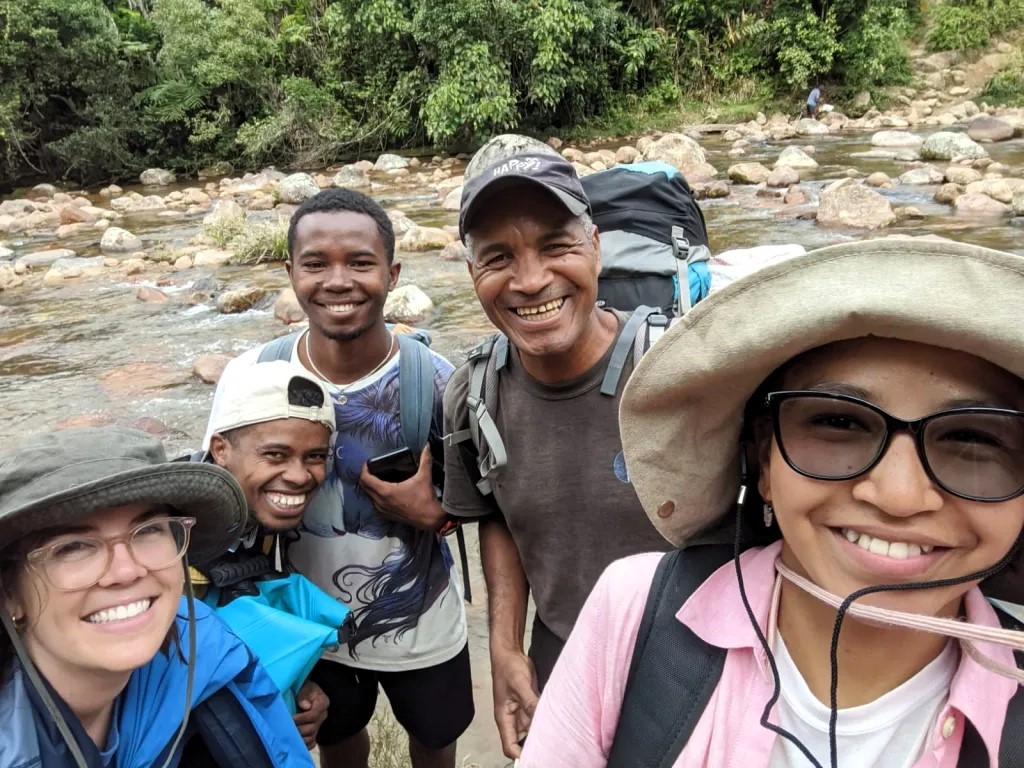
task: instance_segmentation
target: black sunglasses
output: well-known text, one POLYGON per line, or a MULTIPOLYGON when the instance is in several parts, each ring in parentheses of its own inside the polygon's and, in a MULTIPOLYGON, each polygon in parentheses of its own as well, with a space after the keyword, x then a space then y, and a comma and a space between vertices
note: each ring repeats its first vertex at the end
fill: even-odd
POLYGON ((780 391, 767 394, 766 402, 772 418, 774 434, 783 458, 794 471, 813 479, 839 481, 851 479, 870 471, 884 456, 895 433, 906 431, 912 435, 921 462, 928 476, 942 489, 955 496, 972 501, 999 502, 1010 500, 1024 493, 1024 412, 990 407, 965 407, 946 410, 908 421, 893 416, 872 403, 851 396, 807 391, 780 391))

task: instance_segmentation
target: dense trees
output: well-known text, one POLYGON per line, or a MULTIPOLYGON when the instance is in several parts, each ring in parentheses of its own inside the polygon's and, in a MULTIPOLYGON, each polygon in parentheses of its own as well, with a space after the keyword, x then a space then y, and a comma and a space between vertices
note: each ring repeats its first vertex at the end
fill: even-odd
POLYGON ((356 151, 422 144, 454 145, 512 127, 540 131, 564 128, 596 116, 647 112, 680 100, 726 94, 760 98, 804 88, 816 77, 862 89, 908 76, 903 40, 916 23, 917 0, 332 0, 0 0, 0 180, 40 174, 91 181, 135 172, 147 164, 191 169, 219 159, 241 164, 319 165, 356 151))

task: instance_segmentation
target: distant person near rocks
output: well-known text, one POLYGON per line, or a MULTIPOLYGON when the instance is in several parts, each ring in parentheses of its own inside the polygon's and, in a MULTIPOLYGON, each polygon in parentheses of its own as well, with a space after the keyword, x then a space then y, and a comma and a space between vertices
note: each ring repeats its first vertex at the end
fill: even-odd
POLYGON ((814 119, 817 119, 819 110, 819 104, 822 100, 823 96, 819 87, 815 86, 808 95, 806 106, 807 116, 814 119))

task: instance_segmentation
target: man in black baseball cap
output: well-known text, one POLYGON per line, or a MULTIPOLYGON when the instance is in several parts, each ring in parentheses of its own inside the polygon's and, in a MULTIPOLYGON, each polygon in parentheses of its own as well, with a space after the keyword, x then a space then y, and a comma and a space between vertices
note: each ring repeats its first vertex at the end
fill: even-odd
POLYGON ((445 392, 446 472, 443 507, 452 516, 480 519, 481 554, 488 592, 495 718, 506 756, 517 757, 537 700, 585 600, 603 569, 618 557, 665 547, 645 518, 622 463, 617 417, 618 400, 633 364, 633 354, 612 362, 618 336, 633 338, 624 328, 628 315, 597 306, 600 245, 589 202, 573 165, 551 151, 542 150, 508 155, 466 180, 460 212, 460 234, 469 251, 468 270, 482 308, 507 341, 473 351, 470 362, 454 373, 445 392), (538 609, 528 654, 523 650, 527 596, 532 591, 538 609), (619 385, 605 386, 606 371, 622 363, 619 385), (488 380, 481 390, 480 373, 488 380))

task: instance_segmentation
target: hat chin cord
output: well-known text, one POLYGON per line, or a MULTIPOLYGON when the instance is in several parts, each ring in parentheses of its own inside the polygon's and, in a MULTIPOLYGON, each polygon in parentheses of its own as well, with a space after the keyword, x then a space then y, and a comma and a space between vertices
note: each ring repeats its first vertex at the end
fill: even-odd
MULTIPOLYGON (((990 568, 965 576, 926 582, 871 586, 855 591, 844 599, 834 595, 794 572, 777 559, 775 568, 779 576, 837 610, 830 650, 830 668, 831 674, 829 739, 831 768, 838 768, 837 740, 838 700, 838 644, 843 621, 847 614, 868 622, 917 630, 959 639, 965 653, 988 670, 1024 685, 1024 671, 993 661, 978 650, 975 642, 989 642, 1024 651, 1024 632, 976 625, 965 622, 862 605, 853 605, 854 601, 870 594, 946 587, 984 580, 1002 570, 1017 553, 1012 549, 1004 558, 990 568)), ((747 596, 740 564, 743 513, 747 492, 747 462, 741 451, 740 464, 741 481, 736 506, 736 519, 733 560, 740 594, 745 610, 768 662, 773 680, 773 692, 762 713, 760 725, 793 743, 815 768, 823 768, 802 742, 791 733, 769 721, 769 715, 781 695, 781 684, 777 666, 771 647, 753 612, 747 596)))
MULTIPOLYGON (((10 638, 15 652, 30 683, 34 687, 49 715, 53 720, 65 742, 77 768, 89 768, 88 763, 78 743, 31 659, 11 619, 5 611, 0 611, 0 621, 10 638)), ((169 768, 175 759, 175 754, 187 730, 194 684, 196 643, 196 625, 193 590, 186 557, 184 561, 185 585, 185 593, 187 605, 189 653, 187 660, 186 694, 183 720, 169 751, 162 768, 169 768)))

